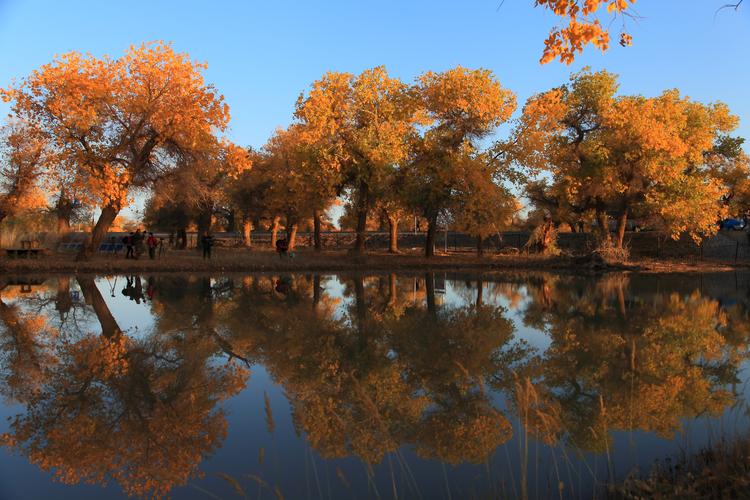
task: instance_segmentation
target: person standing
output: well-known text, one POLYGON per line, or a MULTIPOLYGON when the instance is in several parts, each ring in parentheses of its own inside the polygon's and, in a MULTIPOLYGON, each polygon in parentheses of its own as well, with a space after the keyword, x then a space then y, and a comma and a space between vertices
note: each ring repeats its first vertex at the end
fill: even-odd
POLYGON ((211 248, 214 243, 213 237, 206 231, 203 235, 201 239, 201 244, 203 252, 203 259, 211 259, 211 248))
POLYGON ((158 241, 155 237, 152 232, 148 232, 149 235, 146 241, 147 246, 150 260, 154 260, 156 255, 156 249, 158 245, 158 241))
POLYGON ((126 252, 125 259, 135 259, 134 252, 134 233, 130 232, 127 236, 124 237, 124 241, 126 248, 126 252))
POLYGON ((276 250, 279 254, 280 258, 288 257, 289 241, 283 238, 276 241, 276 250))

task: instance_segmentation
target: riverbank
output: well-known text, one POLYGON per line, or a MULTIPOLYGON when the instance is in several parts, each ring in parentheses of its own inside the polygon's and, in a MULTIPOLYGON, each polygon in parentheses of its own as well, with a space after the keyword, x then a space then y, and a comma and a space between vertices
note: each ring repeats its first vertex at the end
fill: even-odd
POLYGON ((427 260, 418 250, 408 251, 395 255, 380 251, 369 252, 362 256, 352 255, 343 250, 334 250, 319 252, 307 249, 297 252, 294 258, 281 258, 274 252, 264 249, 216 248, 212 260, 203 260, 196 250, 172 251, 167 255, 153 260, 144 255, 138 260, 125 259, 121 256, 98 256, 86 261, 77 260, 75 255, 51 254, 38 259, 0 259, 0 271, 7 273, 107 273, 134 272, 283 272, 348 271, 445 270, 571 270, 579 272, 633 271, 640 272, 705 272, 726 271, 740 268, 749 269, 748 263, 730 264, 720 262, 694 259, 671 259, 667 260, 641 259, 624 263, 610 264, 579 257, 550 257, 531 255, 511 255, 489 254, 479 258, 473 253, 457 252, 437 255, 427 260))

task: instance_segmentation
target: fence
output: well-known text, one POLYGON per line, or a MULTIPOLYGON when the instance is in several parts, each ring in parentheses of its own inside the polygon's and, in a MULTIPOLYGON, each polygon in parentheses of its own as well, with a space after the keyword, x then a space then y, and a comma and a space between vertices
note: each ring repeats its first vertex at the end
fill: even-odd
MULTIPOLYGON (((626 232, 624 243, 633 257, 674 258, 736 262, 750 261, 750 233, 742 231, 728 231, 724 230, 698 244, 686 235, 674 240, 663 234, 655 232, 626 232)), ((483 240, 486 253, 522 250, 527 243, 530 233, 525 230, 499 233, 483 240)), ((473 252, 476 248, 476 238, 464 233, 440 231, 436 234, 435 245, 437 250, 447 249, 452 252, 473 252)), ((45 247, 64 252, 77 252, 88 236, 83 233, 69 233, 58 241, 55 235, 38 233, 37 237, 45 247)), ((562 249, 575 254, 592 250, 596 245, 595 235, 588 233, 559 233, 558 246, 562 249)), ((321 236, 323 248, 352 248, 357 235, 351 231, 322 231, 321 236)), ((401 249, 424 249, 426 234, 422 232, 400 232, 398 238, 398 244, 401 249)), ((372 250, 383 250, 389 247, 389 234, 385 232, 367 232, 366 237, 366 248, 372 250)), ((242 234, 237 232, 218 232, 213 234, 219 244, 226 246, 242 246, 242 234)), ((110 233, 99 251, 111 253, 121 250, 121 238, 127 233, 110 233)), ((254 231, 252 235, 252 245, 270 247, 271 233, 254 231)), ((313 243, 313 232, 298 232, 296 244, 300 247, 311 247, 313 243)), ((197 233, 188 233, 188 248, 196 248, 199 239, 197 233)), ((6 246, 13 240, 18 240, 18 235, 5 234, 6 246)), ((168 234, 156 234, 161 238, 168 239, 168 234)), ((279 238, 285 233, 279 232, 279 238)))

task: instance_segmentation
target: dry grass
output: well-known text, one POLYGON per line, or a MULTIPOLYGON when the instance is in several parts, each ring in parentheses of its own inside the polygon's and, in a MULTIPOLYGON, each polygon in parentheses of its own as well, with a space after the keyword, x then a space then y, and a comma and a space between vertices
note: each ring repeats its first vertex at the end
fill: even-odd
MULTIPOLYGON (((253 272, 304 272, 434 270, 497 270, 512 269, 527 270, 554 269, 558 270, 573 269, 577 271, 586 269, 567 256, 517 255, 490 254, 480 257, 468 252, 451 252, 426 259, 419 250, 404 251, 396 255, 381 251, 372 251, 360 256, 348 254, 346 250, 331 250, 316 252, 311 249, 300 249, 294 258, 281 258, 273 251, 266 249, 215 248, 213 260, 203 260, 199 251, 192 250, 170 251, 166 256, 150 261, 146 255, 137 260, 125 260, 122 254, 118 256, 100 255, 85 261, 76 260, 76 255, 50 253, 38 259, 10 259, 4 256, 0 258, 0 271, 31 273, 80 272, 84 273, 151 272, 230 272, 234 271, 253 272)), ((627 265, 615 265, 596 271, 642 271, 665 272, 714 271, 732 269, 743 265, 734 266, 718 263, 669 260, 640 259, 627 265)))
POLYGON ((427 260, 419 251, 408 251, 395 255, 384 252, 369 252, 361 256, 348 254, 345 250, 317 252, 307 249, 299 250, 293 258, 281 258, 275 252, 268 250, 228 248, 215 248, 212 260, 203 260, 200 253, 194 250, 172 251, 166 256, 150 261, 146 255, 137 260, 127 260, 120 256, 97 256, 87 261, 78 261, 74 255, 49 254, 38 259, 9 259, 5 257, 0 259, 0 269, 6 271, 62 272, 199 271, 347 271, 351 270, 448 269, 556 268, 569 267, 570 263, 565 259, 536 256, 489 255, 479 258, 472 254, 464 253, 441 254, 427 260))
POLYGON ((622 484, 610 485, 608 495, 612 498, 633 499, 650 498, 671 499, 750 498, 750 437, 746 436, 734 439, 722 440, 714 446, 705 448, 695 455, 679 457, 675 460, 669 460, 655 464, 646 477, 634 475, 626 479, 622 484))

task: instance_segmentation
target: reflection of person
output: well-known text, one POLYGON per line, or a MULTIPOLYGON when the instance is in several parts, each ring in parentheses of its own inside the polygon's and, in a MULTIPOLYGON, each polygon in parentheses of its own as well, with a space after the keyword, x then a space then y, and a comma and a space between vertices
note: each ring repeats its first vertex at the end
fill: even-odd
POLYGON ((141 301, 144 298, 142 285, 140 277, 134 276, 126 277, 126 285, 122 292, 123 295, 128 297, 130 300, 134 300, 139 305, 141 301))
POLYGON ((126 276, 126 284, 124 288, 122 290, 122 295, 123 295, 133 300, 133 294, 134 290, 133 285, 131 278, 126 276))
POLYGON ((154 277, 149 277, 147 280, 147 286, 146 293, 148 300, 152 301, 154 298, 156 292, 155 285, 155 281, 154 277))
POLYGON ((276 282, 275 290, 279 293, 284 295, 288 294, 291 288, 291 278, 288 276, 281 276, 276 282))
POLYGON ((135 276, 133 277, 134 285, 134 299, 137 304, 140 304, 141 300, 144 298, 141 278, 135 276))
POLYGON ((214 243, 213 237, 206 230, 201 239, 201 244, 203 252, 203 259, 211 259, 211 248, 214 243))

